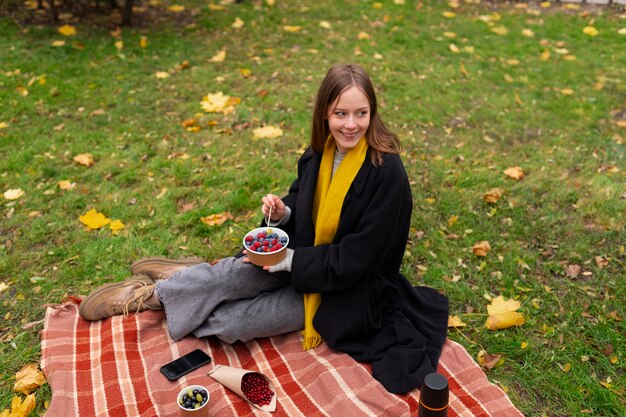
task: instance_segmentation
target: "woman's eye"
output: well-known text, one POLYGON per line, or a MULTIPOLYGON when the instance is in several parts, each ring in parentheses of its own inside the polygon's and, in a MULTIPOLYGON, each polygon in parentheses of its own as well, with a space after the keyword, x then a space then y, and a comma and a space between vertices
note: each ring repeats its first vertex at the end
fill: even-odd
POLYGON ((359 112, 359 116, 362 117, 363 117, 367 116, 368 112, 366 111, 361 111, 363 112, 359 112))
POLYGON ((343 112, 338 112, 340 111, 336 112, 335 111, 335 115, 339 117, 342 117, 346 114, 343 112))

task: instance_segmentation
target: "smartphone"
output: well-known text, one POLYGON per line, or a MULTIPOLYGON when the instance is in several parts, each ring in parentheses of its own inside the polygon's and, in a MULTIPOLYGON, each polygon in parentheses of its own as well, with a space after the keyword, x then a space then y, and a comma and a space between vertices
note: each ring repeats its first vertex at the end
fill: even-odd
POLYGON ((211 362, 211 357, 206 353, 199 349, 197 349, 161 367, 160 370, 168 379, 173 381, 190 372, 202 366, 211 362))

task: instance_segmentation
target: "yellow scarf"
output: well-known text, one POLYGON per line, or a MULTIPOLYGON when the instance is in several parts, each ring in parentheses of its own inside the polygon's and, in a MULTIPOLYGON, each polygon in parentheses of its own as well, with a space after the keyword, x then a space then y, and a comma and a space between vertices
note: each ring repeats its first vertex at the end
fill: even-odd
MULTIPOLYGON (((331 244, 339 224, 339 219, 344 200, 348 190, 364 161, 367 153, 368 146, 364 136, 355 147, 349 150, 333 176, 332 172, 336 146, 333 136, 329 136, 325 145, 319 171, 313 205, 313 222, 315 226, 315 238, 314 245, 331 244)), ((322 338, 313 325, 313 319, 321 301, 321 294, 317 293, 304 294, 305 327, 302 333, 304 337, 303 346, 304 350, 316 347, 321 343, 322 338)))

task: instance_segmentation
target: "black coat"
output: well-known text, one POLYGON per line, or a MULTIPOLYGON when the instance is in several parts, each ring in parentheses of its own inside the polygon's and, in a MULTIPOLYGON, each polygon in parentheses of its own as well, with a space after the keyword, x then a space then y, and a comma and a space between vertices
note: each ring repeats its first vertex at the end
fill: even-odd
POLYGON ((369 153, 348 191, 341 212, 338 228, 332 244, 313 246, 315 233, 312 217, 313 200, 322 153, 316 153, 308 149, 298 161, 298 177, 283 200, 292 211, 289 223, 281 227, 290 235, 290 246, 294 251, 291 273, 295 290, 300 293, 321 293, 321 304, 314 318, 314 326, 332 349, 348 353, 358 361, 372 363, 372 375, 391 393, 403 393, 420 386, 428 373, 435 371, 440 353, 447 334, 448 299, 433 289, 413 286, 399 272, 406 245, 411 220, 412 196, 406 172, 399 156, 386 154, 380 167, 373 166, 369 153))

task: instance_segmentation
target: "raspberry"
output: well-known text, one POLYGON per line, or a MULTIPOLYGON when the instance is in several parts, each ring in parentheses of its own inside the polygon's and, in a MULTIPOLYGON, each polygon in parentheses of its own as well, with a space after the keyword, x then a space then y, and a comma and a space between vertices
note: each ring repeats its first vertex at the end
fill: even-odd
POLYGON ((260 373, 253 372, 251 373, 246 373, 243 377, 241 383, 241 390, 250 402, 261 406, 270 404, 274 393, 269 386, 269 381, 260 373))

